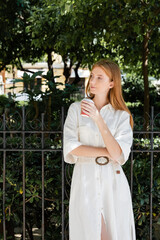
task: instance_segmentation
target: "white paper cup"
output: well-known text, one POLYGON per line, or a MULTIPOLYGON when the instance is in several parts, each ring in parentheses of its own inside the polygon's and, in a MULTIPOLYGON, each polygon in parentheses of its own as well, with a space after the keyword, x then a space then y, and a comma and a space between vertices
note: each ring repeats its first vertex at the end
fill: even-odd
MULTIPOLYGON (((90 102, 94 104, 94 101, 88 98, 85 98, 81 101, 85 101, 90 102)), ((81 108, 81 115, 85 117, 89 117, 86 113, 85 114, 81 108)))

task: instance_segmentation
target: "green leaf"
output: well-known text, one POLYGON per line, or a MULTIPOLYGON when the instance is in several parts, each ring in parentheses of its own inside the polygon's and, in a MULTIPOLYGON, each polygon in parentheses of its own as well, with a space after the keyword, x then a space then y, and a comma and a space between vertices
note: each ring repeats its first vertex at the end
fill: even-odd
POLYGON ((31 79, 35 79, 37 76, 41 76, 43 73, 43 71, 37 71, 39 72, 35 72, 31 77, 31 79))
POLYGON ((29 202, 32 203, 33 203, 34 198, 32 197, 29 202))

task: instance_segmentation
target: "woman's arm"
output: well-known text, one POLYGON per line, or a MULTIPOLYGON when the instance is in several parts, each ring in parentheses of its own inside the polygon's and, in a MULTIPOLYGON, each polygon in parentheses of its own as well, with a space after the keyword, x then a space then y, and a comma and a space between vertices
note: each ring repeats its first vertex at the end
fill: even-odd
POLYGON ((98 127, 104 142, 105 146, 106 146, 107 156, 113 160, 117 161, 117 159, 119 159, 122 153, 122 150, 120 146, 111 133, 107 125, 104 121, 102 117, 94 104, 87 103, 87 104, 82 102, 82 107, 84 112, 89 115, 92 119, 97 125, 98 127))
POLYGON ((106 148, 104 147, 95 147, 84 145, 82 145, 69 152, 73 155, 78 156, 91 157, 106 156, 109 158, 111 158, 111 157, 106 148))
POLYGON ((121 156, 122 150, 120 146, 111 133, 109 129, 104 121, 104 120, 100 114, 99 113, 99 117, 97 119, 96 123, 102 136, 104 143, 112 160, 116 160, 117 159, 121 156))
POLYGON ((86 145, 84 145, 79 141, 78 136, 78 126, 77 122, 78 122, 77 116, 78 116, 77 112, 79 109, 79 107, 77 103, 72 103, 68 111, 67 117, 64 126, 63 145, 64 161, 71 164, 76 163, 78 155, 79 156, 89 157, 93 157, 95 158, 99 156, 106 156, 111 159, 111 157, 106 148, 104 147, 97 147, 86 145))

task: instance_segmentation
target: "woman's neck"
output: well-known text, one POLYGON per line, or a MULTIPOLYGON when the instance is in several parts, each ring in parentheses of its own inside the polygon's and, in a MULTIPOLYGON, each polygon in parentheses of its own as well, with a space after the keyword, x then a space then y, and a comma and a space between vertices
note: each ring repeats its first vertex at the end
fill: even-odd
POLYGON ((105 99, 103 96, 103 98, 100 96, 96 96, 98 95, 94 96, 94 98, 92 100, 94 101, 95 105, 100 112, 100 110, 101 108, 109 103, 109 101, 107 97, 105 99))

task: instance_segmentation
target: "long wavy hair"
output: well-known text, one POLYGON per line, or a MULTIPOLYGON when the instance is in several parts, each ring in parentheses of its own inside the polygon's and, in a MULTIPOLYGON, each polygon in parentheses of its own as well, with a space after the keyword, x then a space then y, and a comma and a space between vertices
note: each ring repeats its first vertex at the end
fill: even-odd
MULTIPOLYGON (((94 64, 92 68, 92 70, 96 67, 101 67, 102 69, 110 79, 110 80, 114 82, 114 84, 113 88, 110 89, 109 92, 108 98, 110 103, 116 111, 117 110, 123 110, 129 113, 130 115, 130 124, 133 130, 133 123, 134 125, 133 118, 130 111, 126 105, 122 93, 121 78, 121 74, 119 66, 115 63, 110 60, 102 59, 94 64)), ((90 85, 90 80, 91 76, 90 75, 86 88, 86 94, 88 97, 88 98, 92 99, 94 98, 94 94, 90 93, 90 88, 89 83, 90 85)))

